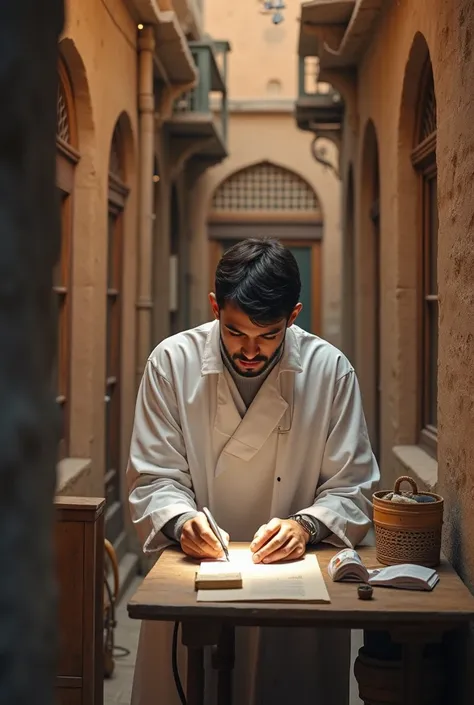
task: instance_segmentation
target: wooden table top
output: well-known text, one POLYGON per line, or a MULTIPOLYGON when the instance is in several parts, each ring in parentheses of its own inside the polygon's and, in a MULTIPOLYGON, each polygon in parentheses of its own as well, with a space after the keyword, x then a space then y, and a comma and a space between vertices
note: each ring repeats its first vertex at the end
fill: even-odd
MULTIPOLYGON (((303 626, 314 625, 350 628, 385 628, 389 625, 412 625, 416 624, 453 626, 474 619, 474 598, 445 558, 437 569, 441 579, 433 591, 414 591, 386 588, 374 588, 373 599, 368 601, 358 600, 356 583, 335 583, 328 577, 327 568, 330 559, 339 549, 326 546, 315 549, 331 600, 331 604, 297 603, 207 603, 197 602, 194 586, 194 577, 199 562, 187 557, 176 547, 166 549, 127 606, 130 618, 167 621, 204 620, 232 621, 236 625, 280 625, 303 626)), ((370 568, 378 567, 374 547, 359 547, 358 551, 365 565, 370 568)), ((247 544, 233 544, 238 547, 247 544)))

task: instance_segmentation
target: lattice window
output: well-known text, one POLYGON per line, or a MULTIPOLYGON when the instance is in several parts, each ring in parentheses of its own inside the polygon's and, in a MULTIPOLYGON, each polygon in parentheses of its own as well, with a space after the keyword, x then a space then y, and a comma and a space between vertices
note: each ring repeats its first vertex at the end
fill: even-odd
POLYGON ((110 173, 119 178, 123 180, 123 168, 122 149, 119 129, 116 127, 112 138, 111 151, 110 149, 109 169, 110 173))
POLYGON ((65 90, 62 80, 59 78, 57 97, 57 136, 65 142, 70 144, 71 140, 70 119, 69 120, 68 105, 65 90))
POLYGON ((238 172, 226 180, 217 190, 213 199, 213 211, 273 211, 277 210, 294 211, 308 211, 319 209, 318 199, 309 185, 299 175, 269 163, 261 163, 238 172))
POLYGON ((419 140, 420 143, 435 132, 437 127, 436 116, 436 102, 434 82, 432 70, 430 65, 425 85, 422 101, 422 108, 420 125, 419 140))

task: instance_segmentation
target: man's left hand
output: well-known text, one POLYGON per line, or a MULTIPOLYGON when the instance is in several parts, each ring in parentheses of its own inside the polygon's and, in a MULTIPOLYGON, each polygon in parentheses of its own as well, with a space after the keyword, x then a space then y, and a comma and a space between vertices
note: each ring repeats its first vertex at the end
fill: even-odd
POLYGON ((309 535, 298 522, 291 519, 284 519, 274 518, 269 523, 264 525, 257 531, 251 544, 250 549, 253 554, 253 559, 254 563, 274 563, 283 560, 294 560, 302 557, 305 553, 309 535))

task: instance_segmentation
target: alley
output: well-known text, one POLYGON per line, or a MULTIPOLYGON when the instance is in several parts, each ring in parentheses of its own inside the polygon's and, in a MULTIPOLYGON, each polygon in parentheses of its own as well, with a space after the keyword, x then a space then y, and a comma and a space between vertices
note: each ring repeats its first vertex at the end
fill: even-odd
MULTIPOLYGON (((53 383, 60 421, 55 501, 62 650, 57 683, 60 700, 68 705, 72 686, 84 705, 97 705, 102 686, 97 606, 101 602, 103 533, 121 584, 130 585, 118 608, 116 671, 105 683, 105 705, 129 705, 140 624, 127 620, 126 602, 157 551, 172 541, 192 550, 197 512, 207 504, 224 530, 249 542, 259 528, 274 519, 294 552, 323 542, 350 546, 375 538, 371 503, 376 486, 391 492, 398 478, 408 475, 420 491, 443 499, 442 521, 425 540, 439 548, 470 591, 474 591, 474 437, 471 429, 474 407, 474 51, 474 3, 470 0, 311 0, 303 3, 274 0, 65 0, 65 22, 58 41, 54 186, 59 206, 61 247, 52 282, 57 331, 53 383)), ((386 668, 403 669, 400 647, 381 641, 362 676, 369 685, 386 668)), ((361 705, 353 666, 362 646, 362 633, 353 632, 350 705, 361 705)), ((458 676, 465 703, 474 702, 474 672, 458 676)), ((311 653, 318 653, 315 675, 327 652, 314 640, 311 653)), ((471 635, 459 643, 464 655, 474 648, 471 635)), ((177 697, 169 667, 170 702, 177 697)))
POLYGON ((126 607, 128 599, 134 594, 141 581, 138 576, 130 584, 118 606, 116 613, 117 627, 115 631, 115 644, 117 648, 115 652, 115 668, 112 677, 104 680, 104 705, 130 705, 134 670, 140 625, 139 621, 129 619, 126 607))

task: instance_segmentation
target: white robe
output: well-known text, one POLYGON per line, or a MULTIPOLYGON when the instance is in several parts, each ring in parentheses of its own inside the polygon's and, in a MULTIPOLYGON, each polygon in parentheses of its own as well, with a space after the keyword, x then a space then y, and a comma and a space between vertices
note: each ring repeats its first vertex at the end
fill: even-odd
MULTIPOLYGON (((370 498, 380 474, 370 446, 356 376, 348 360, 330 344, 293 326, 287 330, 283 358, 266 380, 243 418, 220 354, 218 322, 213 322, 164 340, 150 356, 138 395, 128 471, 131 513, 142 540, 145 552, 159 551, 171 542, 160 531, 166 522, 184 511, 209 506, 219 524, 236 541, 250 541, 259 526, 274 517, 284 518, 296 511, 313 515, 331 530, 328 541, 338 546, 354 546, 362 541, 370 526, 372 511, 370 498)), ((238 629, 237 638, 234 705, 261 705, 297 702, 301 705, 345 705, 348 701, 349 633, 318 629, 238 629)), ((132 705, 178 705, 170 663, 172 625, 148 622, 142 624, 134 681, 132 705)), ((208 693, 205 705, 213 701, 208 693)))

